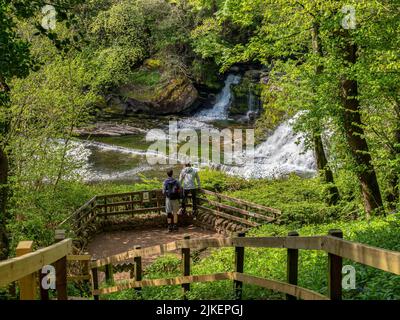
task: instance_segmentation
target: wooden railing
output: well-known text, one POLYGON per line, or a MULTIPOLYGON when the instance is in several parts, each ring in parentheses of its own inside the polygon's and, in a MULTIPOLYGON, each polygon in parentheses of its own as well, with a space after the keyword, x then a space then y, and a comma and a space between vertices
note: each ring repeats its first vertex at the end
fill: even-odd
POLYGON ((33 241, 21 241, 16 248, 16 255, 17 257, 0 262, 0 288, 8 286, 15 292, 16 283, 19 287, 19 300, 36 300, 38 297, 42 300, 50 300, 49 290, 55 289, 56 295, 58 300, 67 300, 67 282, 79 282, 88 284, 89 289, 92 285, 92 275, 90 266, 90 262, 92 258, 90 254, 72 254, 74 248, 72 239, 65 239, 65 233, 61 230, 56 230, 55 235, 55 244, 33 252, 33 241), (46 288, 43 286, 44 276, 48 279, 53 275, 49 271, 49 266, 53 266, 55 273, 55 288, 46 288), (43 267, 47 267, 44 271, 43 267))
POLYGON ((20 287, 20 299, 27 300, 32 300, 36 298, 38 283, 37 279, 42 277, 42 268, 49 265, 53 265, 56 273, 56 280, 55 278, 57 296, 59 300, 67 300, 67 256, 72 252, 72 239, 65 239, 51 246, 32 252, 32 241, 22 241, 17 248, 17 257, 0 262, 0 287, 4 287, 15 281, 19 281, 20 287))
POLYGON ((201 189, 200 194, 204 196, 199 198, 200 205, 199 206, 200 210, 210 214, 230 220, 250 228, 257 227, 261 224, 269 223, 277 221, 281 213, 280 210, 264 206, 247 201, 228 196, 203 189, 201 189))
MULTIPOLYGON (((325 299, 340 300, 342 296, 342 259, 345 258, 361 264, 395 274, 400 276, 400 252, 392 251, 344 240, 342 239, 343 233, 339 230, 331 230, 327 236, 320 236, 300 237, 296 232, 292 232, 286 237, 249 237, 245 238, 243 233, 239 237, 207 239, 186 239, 161 245, 145 248, 138 248, 91 262, 94 284, 93 293, 96 300, 99 296, 133 288, 140 288, 150 286, 183 285, 183 298, 190 287, 190 283, 229 280, 234 281, 234 292, 237 299, 241 299, 243 284, 251 284, 286 294, 288 299, 307 299, 318 300, 325 299), (244 254, 245 248, 278 248, 287 249, 287 282, 261 278, 243 272, 245 263, 244 254), (328 296, 298 286, 298 268, 299 250, 319 250, 327 253, 328 265, 327 275, 328 283, 328 296), (235 268, 233 272, 228 272, 204 275, 190 275, 190 251, 194 249, 213 248, 220 248, 223 247, 235 247, 235 268), (141 280, 141 258, 149 256, 160 255, 181 249, 183 276, 167 279, 141 280), (130 280, 119 283, 112 282, 112 286, 100 288, 97 276, 99 268, 112 269, 112 265, 123 263, 129 261, 135 263, 136 277, 130 280)), ((112 276, 108 275, 108 280, 112 280, 112 276)))
MULTIPOLYGON (((69 224, 76 237, 79 237, 93 222, 113 216, 121 216, 150 213, 162 213, 165 209, 165 197, 160 190, 149 190, 147 191, 142 191, 114 194, 96 196, 91 199, 70 216, 59 224, 57 228, 65 228, 65 225, 69 224)), ((258 226, 261 224, 274 222, 278 220, 281 213, 280 210, 264 206, 206 190, 200 188, 198 199, 200 211, 214 216, 223 218, 249 228, 258 226)), ((189 203, 188 207, 193 206, 189 203)))
MULTIPOLYGON (((71 255, 72 245, 72 239, 65 239, 51 246, 32 252, 32 241, 22 241, 17 249, 18 257, 0 262, 0 287, 4 287, 13 282, 19 281, 20 299, 35 299, 38 291, 38 279, 44 266, 53 265, 56 271, 56 286, 57 298, 61 300, 67 300, 67 281, 90 281, 92 285, 92 292, 96 301, 100 296, 132 288, 139 290, 144 287, 153 286, 181 285, 184 299, 192 283, 228 280, 233 281, 233 288, 236 299, 241 299, 243 290, 243 284, 255 285, 285 294, 288 299, 303 299, 320 300, 325 299, 338 300, 342 299, 342 259, 345 258, 361 264, 395 274, 400 276, 400 252, 383 249, 342 239, 342 232, 338 230, 331 230, 327 236, 317 236, 301 237, 296 232, 292 232, 286 237, 245 237, 241 233, 237 237, 206 239, 190 239, 186 237, 182 240, 156 246, 145 248, 136 247, 131 250, 102 259, 90 261, 91 255, 71 255), (249 248, 278 248, 287 250, 287 282, 263 278, 244 273, 245 257, 245 251, 249 248), (328 267, 327 273, 328 285, 328 297, 298 285, 299 250, 319 250, 327 253, 328 267), (231 247, 235 248, 234 271, 203 275, 191 275, 191 251, 197 249, 231 247), (181 250, 182 262, 182 276, 165 279, 143 279, 142 258, 150 256, 160 255, 177 250, 181 250), (125 263, 131 273, 131 279, 123 282, 114 282, 113 274, 114 265, 125 263), (85 274, 73 277, 67 277, 67 261, 77 261, 86 264, 85 274), (104 269, 109 286, 100 288, 98 270, 104 269), (87 272, 91 268, 91 275, 87 272)), ((40 287, 40 299, 49 300, 48 291, 40 287)))

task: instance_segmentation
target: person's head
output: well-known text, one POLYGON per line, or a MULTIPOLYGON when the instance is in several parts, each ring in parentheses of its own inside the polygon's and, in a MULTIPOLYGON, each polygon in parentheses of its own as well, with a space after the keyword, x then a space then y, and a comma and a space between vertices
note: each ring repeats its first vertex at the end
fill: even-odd
POLYGON ((173 175, 173 170, 171 169, 167 171, 167 175, 168 177, 172 177, 173 175))
POLYGON ((191 163, 189 162, 184 165, 187 167, 191 167, 191 163))

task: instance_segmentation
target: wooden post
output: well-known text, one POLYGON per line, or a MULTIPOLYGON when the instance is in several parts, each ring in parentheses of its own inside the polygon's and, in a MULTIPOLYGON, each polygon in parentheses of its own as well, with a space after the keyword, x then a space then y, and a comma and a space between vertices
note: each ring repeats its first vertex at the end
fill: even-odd
MULTIPOLYGON (((79 211, 76 217, 75 218, 76 230, 80 230, 81 224, 81 219, 82 211, 79 211)), ((80 232, 77 232, 77 234, 80 234, 80 232)))
MULTIPOLYGON (((84 263, 84 268, 83 266, 84 271, 84 275, 90 276, 90 268, 89 264, 90 264, 89 260, 85 260, 84 263)), ((86 279, 88 280, 85 280, 85 284, 90 285, 90 279, 86 279)), ((89 252, 84 252, 85 255, 89 255, 89 252)))
POLYGON ((59 242, 65 239, 65 230, 61 229, 57 229, 56 231, 55 229, 55 242, 59 242))
MULTIPOLYGON (((244 247, 235 247, 235 272, 242 273, 243 273, 244 269, 244 247)), ((242 298, 242 291, 243 283, 240 281, 234 280, 234 286, 235 296, 236 300, 241 300, 242 298)), ((246 233, 242 232, 237 234, 238 237, 245 237, 245 234, 246 233)))
POLYGON ((12 299, 17 298, 16 291, 16 283, 15 281, 11 283, 10 283, 8 287, 8 293, 10 297, 11 295, 12 299))
MULTIPOLYGON (((183 276, 189 276, 190 274, 190 248, 183 248, 181 249, 182 259, 182 268, 183 276)), ((186 284, 182 284, 183 292, 183 299, 186 300, 187 300, 186 292, 190 291, 190 284, 188 283, 186 284)), ((190 236, 189 235, 185 235, 184 238, 184 240, 189 240, 190 238, 190 236)))
MULTIPOLYGON (((290 284, 297 285, 298 283, 298 249, 287 249, 287 282, 290 284)), ((287 300, 297 300, 296 296, 292 296, 287 294, 286 297, 287 300)), ((298 232, 294 231, 288 233, 288 236, 299 236, 298 232)))
POLYGON ((109 284, 113 284, 114 280, 113 275, 113 268, 112 264, 109 264, 105 266, 105 272, 106 282, 109 284))
MULTIPOLYGON (((54 265, 56 272, 56 283, 57 299, 60 300, 68 300, 67 287, 67 257, 65 256, 55 262, 54 265)), ((59 242, 65 239, 65 230, 56 230, 55 233, 55 242, 59 242)))
MULTIPOLYGON (((98 268, 96 267, 94 268, 92 268, 92 275, 93 291, 99 289, 98 272, 98 268)), ((99 300, 99 295, 93 295, 95 301, 99 300)), ((95 259, 90 260, 93 262, 97 260, 95 259)))
MULTIPOLYGON (((342 279, 342 257, 332 254, 328 253, 328 288, 329 296, 331 300, 342 300, 342 283, 341 285, 342 279)), ((334 237, 343 238, 343 232, 338 229, 333 229, 328 232, 328 235, 334 237)))
POLYGON ((130 274, 130 279, 135 279, 135 264, 133 263, 134 264, 129 264, 130 274))
MULTIPOLYGON (((35 273, 34 273, 24 277, 19 280, 20 296, 20 300, 35 300, 36 298, 36 280, 35 273)), ((20 241, 16 249, 16 256, 19 257, 29 253, 32 252, 33 242, 34 241, 20 241)))
POLYGON ((47 275, 45 273, 44 275, 40 269, 38 273, 39 274, 39 278, 40 296, 40 300, 46 301, 49 300, 49 290, 44 288, 43 289, 42 282, 43 278, 47 275))
MULTIPOLYGON (((139 255, 138 257, 134 257, 135 271, 135 280, 138 281, 142 281, 142 259, 139 255)), ((139 294, 142 288, 141 287, 135 288, 135 289, 139 294)), ((141 246, 135 246, 135 250, 140 250, 141 248, 141 246)))
POLYGON ((107 216, 108 209, 107 206, 107 198, 105 195, 104 200, 104 206, 105 204, 104 208, 104 212, 106 214, 102 217, 105 217, 103 218, 107 220, 108 217, 107 216))

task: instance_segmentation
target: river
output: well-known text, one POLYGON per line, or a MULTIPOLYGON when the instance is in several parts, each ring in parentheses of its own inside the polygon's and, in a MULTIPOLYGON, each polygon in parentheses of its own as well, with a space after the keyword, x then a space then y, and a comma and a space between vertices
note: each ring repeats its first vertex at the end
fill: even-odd
MULTIPOLYGON (((254 111, 254 98, 249 94, 249 111, 247 115, 233 119, 229 119, 229 111, 232 101, 232 85, 238 84, 242 78, 238 75, 228 74, 223 89, 217 96, 211 108, 201 108, 192 115, 178 118, 161 117, 155 122, 150 121, 144 131, 136 134, 127 136, 94 138, 85 140, 75 141, 74 146, 69 155, 83 164, 79 171, 84 181, 93 182, 113 181, 122 182, 133 182, 153 178, 164 178, 166 169, 172 167, 179 170, 183 164, 171 165, 162 164, 150 165, 147 160, 146 152, 158 137, 151 138, 147 131, 158 129, 158 133, 167 132, 170 119, 177 120, 178 130, 189 129, 198 131, 205 128, 212 129, 236 128, 251 129, 252 125, 248 118, 254 111)), ((215 165, 211 163, 200 165, 200 167, 209 166, 215 167, 229 174, 249 179, 270 178, 277 178, 292 173, 304 176, 311 176, 315 174, 315 159, 311 150, 306 151, 302 137, 294 133, 292 127, 294 118, 279 125, 273 133, 265 138, 265 140, 256 146, 251 154, 252 161, 244 160, 242 165, 215 165)), ((140 121, 139 117, 134 121, 140 121)))

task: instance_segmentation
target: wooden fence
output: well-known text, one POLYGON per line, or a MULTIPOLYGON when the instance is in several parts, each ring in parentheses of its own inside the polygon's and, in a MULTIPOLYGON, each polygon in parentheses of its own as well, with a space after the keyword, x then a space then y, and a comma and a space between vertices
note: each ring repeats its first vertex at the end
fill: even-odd
MULTIPOLYGON (((25 300, 31 300, 36 298, 39 284, 38 279, 42 280, 43 275, 41 271, 43 267, 50 265, 54 266, 56 274, 55 282, 56 286, 57 298, 63 300, 67 300, 67 256, 72 252, 72 239, 65 239, 51 246, 32 252, 33 241, 24 241, 20 242, 17 248, 17 257, 0 262, 0 287, 4 287, 15 281, 19 281, 20 291, 20 299, 25 300)), ((44 297, 43 290, 39 290, 42 300, 44 297)))
POLYGON ((241 299, 243 290, 243 284, 255 285, 285 294, 288 299, 321 300, 325 299, 338 300, 342 299, 342 262, 343 258, 388 272, 400 275, 400 252, 387 250, 341 239, 343 233, 339 230, 331 230, 327 236, 313 236, 303 237, 292 231, 287 237, 244 237, 243 233, 236 237, 208 239, 190 239, 186 237, 182 240, 156 246, 145 248, 136 247, 131 250, 102 259, 92 260, 90 255, 72 255, 72 239, 61 239, 54 245, 32 252, 32 241, 23 241, 18 245, 16 258, 0 262, 0 287, 4 287, 13 282, 18 281, 20 289, 20 299, 36 299, 39 291, 40 300, 49 300, 49 292, 39 285, 43 277, 41 271, 44 266, 53 265, 56 271, 56 288, 57 298, 61 300, 67 300, 67 282, 74 281, 86 281, 91 283, 94 299, 98 300, 100 295, 104 295, 132 288, 140 291, 142 287, 154 286, 181 285, 184 299, 190 289, 190 283, 221 281, 228 280, 233 281, 233 289, 236 299, 241 299), (249 248, 274 248, 287 249, 287 277, 286 282, 263 278, 244 273, 245 259, 245 251, 249 248), (299 250, 319 250, 327 253, 328 268, 327 272, 328 286, 328 297, 298 285, 299 250), (191 275, 191 253, 195 250, 207 248, 221 248, 230 247, 235 249, 234 271, 203 275, 191 275), (148 256, 160 255, 178 250, 182 253, 182 276, 166 279, 143 279, 142 258, 148 256), (122 263, 131 273, 131 280, 115 283, 113 276, 113 271, 123 271, 118 269, 122 263), (68 276, 69 262, 83 263, 85 272, 81 275, 68 276), (100 287, 98 270, 105 270, 108 287, 100 287))
POLYGON ((138 289, 150 286, 182 285, 184 299, 190 288, 190 283, 209 282, 225 280, 232 280, 234 285, 234 292, 237 299, 242 299, 243 284, 251 284, 286 294, 287 299, 321 300, 325 299, 338 300, 342 299, 342 259, 345 258, 361 264, 395 274, 400 276, 400 252, 387 250, 349 241, 343 240, 343 233, 339 230, 331 230, 327 236, 300 237, 296 232, 292 232, 286 237, 246 237, 242 234, 232 238, 200 239, 185 239, 167 244, 144 248, 138 248, 91 262, 93 278, 93 293, 96 300, 102 295, 113 293, 132 288, 138 289), (245 248, 279 248, 287 250, 287 282, 262 278, 244 273, 245 253, 245 248), (328 285, 328 296, 298 286, 298 272, 299 250, 319 250, 327 253, 328 267, 327 273, 328 285), (215 248, 222 247, 235 247, 234 271, 207 275, 190 275, 190 254, 192 249, 215 248), (141 259, 147 256, 160 255, 177 250, 181 250, 183 276, 167 279, 142 280, 141 267, 141 259), (112 273, 107 276, 109 287, 99 288, 98 271, 101 267, 112 271, 112 265, 132 261, 135 265, 135 278, 119 283, 114 283, 112 273))
MULTIPOLYGON (((142 191, 96 196, 91 199, 70 216, 59 224, 58 228, 64 228, 68 223, 76 237, 80 237, 85 230, 95 222, 109 217, 126 216, 133 216, 137 214, 156 213, 160 214, 165 211, 165 197, 160 190, 151 190, 147 191, 142 191)), ((206 190, 200 188, 198 197, 199 207, 199 211, 218 217, 222 218, 248 228, 259 226, 261 224, 275 222, 279 219, 280 210, 264 206, 206 190)), ((189 204, 189 207, 193 206, 189 204)))
POLYGON ((50 300, 49 291, 54 289, 58 300, 67 300, 67 282, 86 282, 89 288, 92 287, 92 275, 90 265, 91 255, 87 254, 73 254, 73 239, 65 239, 65 233, 60 230, 56 230, 55 240, 55 244, 33 252, 33 241, 21 241, 16 248, 16 255, 17 257, 0 262, 0 288, 9 286, 13 289, 18 282, 19 288, 19 300, 34 300, 39 297, 42 300, 50 300), (44 287, 43 282, 47 282, 52 276, 49 266, 54 267, 55 275, 55 288, 50 288, 44 287))

